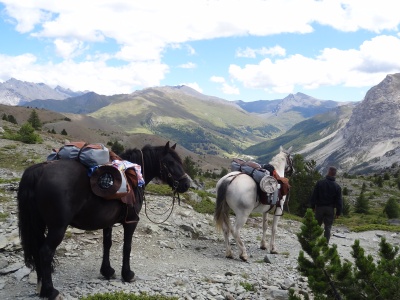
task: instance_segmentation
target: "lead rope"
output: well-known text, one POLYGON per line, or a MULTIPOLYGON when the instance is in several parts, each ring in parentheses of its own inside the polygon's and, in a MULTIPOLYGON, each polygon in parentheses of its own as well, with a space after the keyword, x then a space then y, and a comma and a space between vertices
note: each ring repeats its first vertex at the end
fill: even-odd
MULTIPOLYGON (((172 204, 171 206, 169 215, 167 216, 165 220, 158 222, 155 221, 150 218, 147 212, 147 204, 145 194, 145 188, 143 188, 143 200, 145 207, 145 214, 146 216, 152 223, 157 224, 161 224, 167 221, 171 215, 172 214, 175 202, 176 187, 174 191, 172 204)), ((143 168, 142 173, 144 179, 145 177, 145 173, 144 163, 143 152, 140 150, 142 158, 142 164, 143 168)), ((168 209, 164 212, 159 214, 154 212, 149 209, 150 212, 156 215, 163 215, 168 212, 169 209, 168 209)), ((180 199, 179 194, 178 192, 178 198, 180 204, 180 199)))

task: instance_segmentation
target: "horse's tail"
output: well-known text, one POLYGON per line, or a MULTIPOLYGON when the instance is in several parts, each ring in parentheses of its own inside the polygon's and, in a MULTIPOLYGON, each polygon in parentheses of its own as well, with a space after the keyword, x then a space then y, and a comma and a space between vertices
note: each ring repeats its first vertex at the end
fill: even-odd
POLYGON ((22 176, 19 186, 17 198, 18 204, 18 219, 19 233, 24 254, 24 259, 26 266, 35 269, 39 263, 39 248, 44 239, 45 227, 44 221, 40 217, 35 197, 35 186, 38 176, 40 176, 42 164, 37 164, 26 169, 22 176))
POLYGON ((218 185, 217 189, 216 208, 214 214, 214 219, 217 230, 221 230, 224 222, 229 229, 230 224, 229 219, 229 215, 230 209, 228 204, 226 200, 226 195, 228 187, 231 181, 226 179, 225 179, 218 185))

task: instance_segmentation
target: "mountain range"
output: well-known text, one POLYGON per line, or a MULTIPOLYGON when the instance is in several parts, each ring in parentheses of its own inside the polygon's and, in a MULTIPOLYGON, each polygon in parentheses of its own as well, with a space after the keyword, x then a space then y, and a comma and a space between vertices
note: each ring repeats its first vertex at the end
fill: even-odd
MULTIPOLYGON (((245 156, 257 160, 266 161, 275 154, 279 146, 293 146, 295 152, 315 161, 321 170, 332 164, 347 172, 369 172, 392 166, 395 162, 400 142, 399 131, 400 123, 397 119, 400 114, 400 74, 390 74, 378 85, 369 90, 363 101, 347 103, 317 99, 301 93, 291 94, 282 99, 249 102, 239 101, 229 101, 219 98, 202 94, 186 86, 169 86, 148 88, 129 94, 122 94, 109 96, 99 95, 93 92, 75 92, 59 87, 53 89, 43 84, 29 83, 11 79, 0 85, 0 102, 9 106, 16 105, 58 112, 73 119, 74 127, 89 121, 92 130, 108 132, 103 135, 121 139, 125 136, 156 136, 175 141, 189 151, 198 155, 220 157, 225 159, 236 156, 245 156)), ((64 121, 46 123, 47 128, 63 126, 59 123, 64 121)))

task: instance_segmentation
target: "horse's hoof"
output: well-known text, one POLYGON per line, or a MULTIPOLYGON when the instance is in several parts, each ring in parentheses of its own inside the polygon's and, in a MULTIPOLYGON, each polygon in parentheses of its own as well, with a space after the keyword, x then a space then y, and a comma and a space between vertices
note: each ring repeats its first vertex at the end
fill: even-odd
POLYGON ((58 290, 54 289, 52 290, 54 291, 52 291, 50 296, 46 297, 44 297, 44 299, 49 300, 62 300, 64 299, 62 295, 60 294, 58 290))
POLYGON ((233 256, 231 255, 227 255, 226 258, 229 259, 233 259, 233 256))
POLYGON ((265 250, 268 248, 264 246, 260 246, 260 249, 265 250))
POLYGON ((271 249, 270 254, 278 254, 278 251, 274 250, 272 250, 271 249))
POLYGON ((130 282, 134 281, 135 273, 133 271, 129 271, 127 272, 121 272, 121 275, 124 281, 126 282, 130 282))
POLYGON ((248 260, 247 255, 246 257, 244 256, 240 256, 240 258, 242 261, 247 262, 248 260))
POLYGON ((113 279, 117 278, 116 277, 115 272, 115 270, 111 267, 106 270, 102 268, 101 268, 100 272, 103 277, 108 280, 113 279))

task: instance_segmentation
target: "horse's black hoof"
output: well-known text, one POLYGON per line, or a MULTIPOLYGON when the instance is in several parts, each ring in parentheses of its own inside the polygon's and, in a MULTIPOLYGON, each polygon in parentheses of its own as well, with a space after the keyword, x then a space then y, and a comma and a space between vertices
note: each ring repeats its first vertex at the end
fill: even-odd
POLYGON ((117 276, 115 276, 115 271, 114 269, 110 267, 110 268, 105 269, 101 268, 100 272, 102 276, 103 276, 108 280, 113 279, 117 276))
POLYGON ((126 272, 121 272, 121 275, 124 281, 126 282, 130 282, 134 281, 135 273, 132 271, 128 271, 126 272))
POLYGON ((274 250, 272 250, 271 249, 270 254, 278 254, 278 251, 274 250))
POLYGON ((226 256, 227 259, 233 259, 235 257, 231 256, 226 256))
POLYGON ((260 249, 263 250, 267 250, 267 247, 263 246, 260 246, 260 249))
POLYGON ((42 298, 49 300, 62 300, 63 298, 59 292, 59 291, 53 288, 50 292, 41 293, 40 296, 42 298))

